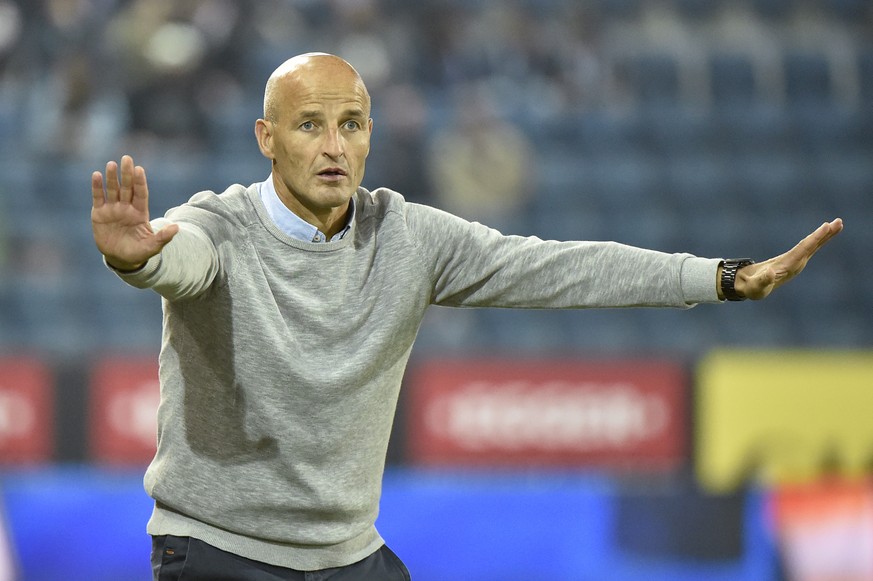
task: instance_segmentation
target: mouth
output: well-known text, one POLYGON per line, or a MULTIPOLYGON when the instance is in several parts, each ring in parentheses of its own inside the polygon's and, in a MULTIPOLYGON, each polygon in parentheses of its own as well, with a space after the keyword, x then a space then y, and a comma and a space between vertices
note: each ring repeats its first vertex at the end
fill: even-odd
POLYGON ((319 171, 316 175, 320 178, 329 181, 339 181, 347 177, 347 172, 341 168, 335 167, 330 167, 319 171))

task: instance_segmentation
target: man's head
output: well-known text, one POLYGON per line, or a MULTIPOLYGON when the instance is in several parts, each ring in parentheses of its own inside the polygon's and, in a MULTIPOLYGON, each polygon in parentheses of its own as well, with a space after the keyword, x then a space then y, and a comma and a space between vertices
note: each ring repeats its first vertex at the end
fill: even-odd
POLYGON ((276 69, 267 81, 264 99, 264 118, 257 121, 255 129, 261 153, 272 161, 273 179, 280 198, 293 211, 326 233, 344 219, 349 199, 361 183, 369 150, 372 127, 370 116, 370 97, 360 76, 351 65, 339 57, 322 53, 310 53, 291 58, 276 69))

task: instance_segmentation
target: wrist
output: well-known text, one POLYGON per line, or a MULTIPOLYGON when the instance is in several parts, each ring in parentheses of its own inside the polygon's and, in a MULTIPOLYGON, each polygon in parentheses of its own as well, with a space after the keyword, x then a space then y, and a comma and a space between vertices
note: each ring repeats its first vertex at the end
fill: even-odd
POLYGON ((146 262, 136 263, 128 263, 112 259, 104 255, 104 259, 107 265, 114 270, 121 273, 131 273, 140 270, 145 266, 146 262))

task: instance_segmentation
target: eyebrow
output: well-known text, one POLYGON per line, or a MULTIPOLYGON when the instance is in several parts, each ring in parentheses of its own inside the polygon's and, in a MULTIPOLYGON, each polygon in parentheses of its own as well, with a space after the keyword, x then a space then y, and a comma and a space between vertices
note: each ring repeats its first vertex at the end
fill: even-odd
POLYGON ((303 110, 296 113, 295 117, 296 119, 309 118, 319 118, 323 116, 322 112, 317 110, 303 110))
MULTIPOLYGON (((346 118, 365 118, 366 114, 362 108, 350 108, 342 111, 341 117, 346 118)), ((322 118, 324 115, 322 111, 318 110, 301 110, 294 116, 297 118, 322 118)))

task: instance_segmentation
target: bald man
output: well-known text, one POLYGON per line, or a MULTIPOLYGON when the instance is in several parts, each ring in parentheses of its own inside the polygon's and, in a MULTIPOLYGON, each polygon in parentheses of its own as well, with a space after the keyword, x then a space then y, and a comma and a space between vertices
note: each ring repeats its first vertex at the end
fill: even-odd
POLYGON ((375 529, 386 452, 401 381, 421 321, 430 304, 461 307, 572 308, 632 306, 680 307, 765 296, 800 272, 812 255, 843 228, 840 219, 823 225, 785 254, 760 263, 660 253, 609 242, 561 242, 510 236, 426 206, 406 202, 400 194, 384 188, 369 191, 361 186, 373 128, 367 87, 352 66, 336 56, 318 53, 297 56, 280 65, 265 84, 264 117, 254 124, 258 144, 272 171, 264 182, 198 194, 160 219, 149 221, 146 173, 128 155, 92 175, 92 223, 95 240, 108 266, 132 287, 153 289, 163 297, 164 329, 160 355, 161 397, 157 452, 145 475, 145 487, 156 503, 146 530, 153 536, 152 560, 155 579, 287 579, 378 580, 409 579, 408 571, 375 529))

